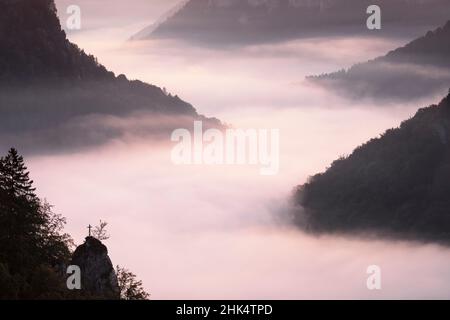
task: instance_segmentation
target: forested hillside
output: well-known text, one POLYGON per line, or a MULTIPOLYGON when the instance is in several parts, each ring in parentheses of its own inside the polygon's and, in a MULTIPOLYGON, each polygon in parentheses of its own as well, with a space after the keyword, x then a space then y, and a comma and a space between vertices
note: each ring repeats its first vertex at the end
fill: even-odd
POLYGON ((417 240, 428 240, 448 242, 450 238, 450 199, 449 195, 450 185, 450 94, 440 104, 419 110, 413 118, 403 122, 399 128, 389 130, 379 137, 355 149, 352 154, 335 161, 325 172, 314 176, 305 184, 298 188, 294 198, 296 209, 294 216, 297 224, 303 228, 315 232, 332 232, 356 233, 364 231, 366 234, 373 233, 417 240))

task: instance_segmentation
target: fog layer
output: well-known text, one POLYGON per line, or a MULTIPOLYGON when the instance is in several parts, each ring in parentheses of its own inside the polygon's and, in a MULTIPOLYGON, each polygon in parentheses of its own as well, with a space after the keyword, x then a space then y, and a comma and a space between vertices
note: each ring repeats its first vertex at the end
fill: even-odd
MULTIPOLYGON (((170 137, 161 137, 158 145, 143 135, 133 134, 127 139, 117 139, 95 149, 57 155, 35 156, 27 159, 39 192, 55 205, 55 210, 68 217, 67 229, 79 244, 87 234, 86 226, 102 219, 109 222, 111 238, 106 243, 114 263, 125 265, 139 275, 154 299, 235 298, 262 299, 335 298, 450 298, 449 249, 431 245, 331 237, 314 238, 292 228, 283 220, 287 199, 295 185, 305 182, 308 176, 323 170, 340 155, 350 153, 353 148, 414 114, 417 108, 439 100, 438 96, 380 109, 375 103, 350 102, 301 82, 305 75, 319 73, 373 58, 405 40, 395 43, 383 39, 333 38, 244 48, 237 51, 217 51, 186 47, 173 42, 150 42, 130 47, 107 35, 114 35, 114 28, 103 31, 87 31, 71 35, 72 40, 98 56, 101 61, 115 72, 156 84, 192 103, 200 112, 214 115, 238 128, 280 128, 280 174, 269 177, 259 176, 257 166, 175 166, 170 159, 170 137), (382 272, 382 291, 369 291, 366 286, 368 265, 380 265, 382 272)), ((114 126, 128 120, 140 126, 145 119, 114 119, 114 126)))

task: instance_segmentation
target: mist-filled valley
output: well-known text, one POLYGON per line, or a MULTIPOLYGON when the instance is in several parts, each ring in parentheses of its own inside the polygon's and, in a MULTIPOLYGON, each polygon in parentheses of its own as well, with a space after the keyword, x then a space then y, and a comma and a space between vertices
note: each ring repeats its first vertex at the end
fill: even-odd
MULTIPOLYGON (((128 12, 117 10, 103 12, 113 16, 107 20, 99 7, 85 22, 89 28, 67 32, 69 40, 97 58, 107 69, 132 81, 136 79, 163 88, 162 105, 168 99, 174 103, 173 114, 181 108, 185 113, 172 118, 171 113, 158 114, 140 107, 152 99, 144 94, 122 109, 118 108, 123 83, 102 93, 112 102, 105 112, 84 113, 77 109, 76 118, 61 109, 62 120, 49 120, 37 131, 25 122, 20 122, 26 129, 3 126, 2 154, 13 140, 22 149, 39 195, 54 204, 54 210, 67 217, 66 231, 80 244, 86 235, 86 225, 108 220, 111 238, 106 241, 112 261, 120 260, 138 274, 153 299, 381 299, 450 298, 450 248, 430 242, 396 240, 371 236, 333 235, 316 235, 305 232, 291 222, 291 199, 295 186, 306 183, 309 177, 326 170, 334 160, 348 155, 357 147, 411 117, 421 108, 437 103, 447 94, 450 85, 407 99, 349 99, 305 79, 308 75, 328 73, 383 55, 414 40, 406 37, 365 37, 354 35, 310 38, 229 48, 208 48, 168 39, 128 41, 129 37, 171 8, 175 2, 153 1, 153 8, 136 0, 139 5, 128 12), (213 123, 241 129, 278 129, 280 133, 279 171, 276 175, 262 176, 257 165, 175 165, 170 157, 174 143, 169 135, 173 127, 193 130, 193 119, 207 119, 213 123), (372 265, 380 265, 383 277, 383 290, 367 290, 367 268, 372 265), (147 18, 141 13, 146 10, 154 16, 147 18), (139 19, 132 19, 134 12, 139 13, 139 19)), ((64 22, 66 1, 57 1, 60 20, 64 22)), ((6 101, 8 92, 1 96, 6 101)))

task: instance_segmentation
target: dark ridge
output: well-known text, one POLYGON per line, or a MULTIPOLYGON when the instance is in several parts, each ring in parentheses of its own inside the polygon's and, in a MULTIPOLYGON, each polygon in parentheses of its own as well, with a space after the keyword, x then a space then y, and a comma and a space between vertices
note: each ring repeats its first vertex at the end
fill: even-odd
POLYGON ((319 0, 315 1, 305 0, 246 1, 238 0, 190 0, 175 13, 167 17, 163 21, 152 28, 148 27, 132 38, 136 40, 155 38, 186 40, 195 43, 214 46, 241 45, 282 41, 296 38, 339 35, 346 34, 362 34, 367 36, 380 35, 393 36, 406 34, 412 37, 446 21, 450 15, 450 5, 447 0, 429 0, 425 2, 418 0, 379 0, 375 2, 368 0, 319 0), (383 20, 383 28, 375 33, 368 30, 365 23, 367 6, 377 4, 382 8, 383 20))
POLYGON ((57 16, 53 0, 35 0, 31 1, 21 0, 0 0, 0 42, 2 46, 0 53, 0 81, 23 81, 49 79, 79 80, 92 79, 114 79, 114 74, 98 63, 95 57, 87 54, 76 46, 68 41, 57 16))
POLYGON ((107 247, 99 240, 91 236, 85 238, 85 242, 77 247, 73 253, 70 265, 75 265, 79 267, 81 271, 81 292, 84 294, 112 299, 120 299, 120 291, 116 273, 108 253, 107 247))
POLYGON ((315 233, 375 234, 397 238, 449 243, 450 239, 450 152, 450 94, 440 104, 420 109, 414 117, 402 123, 399 128, 389 130, 380 136, 355 149, 351 155, 335 161, 325 172, 314 176, 305 184, 297 188, 294 198, 295 207, 294 218, 296 224, 305 229, 315 233))

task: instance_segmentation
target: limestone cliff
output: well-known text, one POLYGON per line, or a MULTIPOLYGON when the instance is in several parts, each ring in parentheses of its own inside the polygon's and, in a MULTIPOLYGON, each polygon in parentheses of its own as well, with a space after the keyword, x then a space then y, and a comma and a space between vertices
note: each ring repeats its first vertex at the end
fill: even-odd
POLYGON ((116 274, 114 270, 113 265, 108 255, 107 247, 99 240, 93 237, 86 237, 85 242, 81 245, 77 247, 73 255, 71 265, 76 265, 80 267, 81 271, 81 276, 82 290, 96 297, 111 299, 120 299, 120 292, 116 274))

